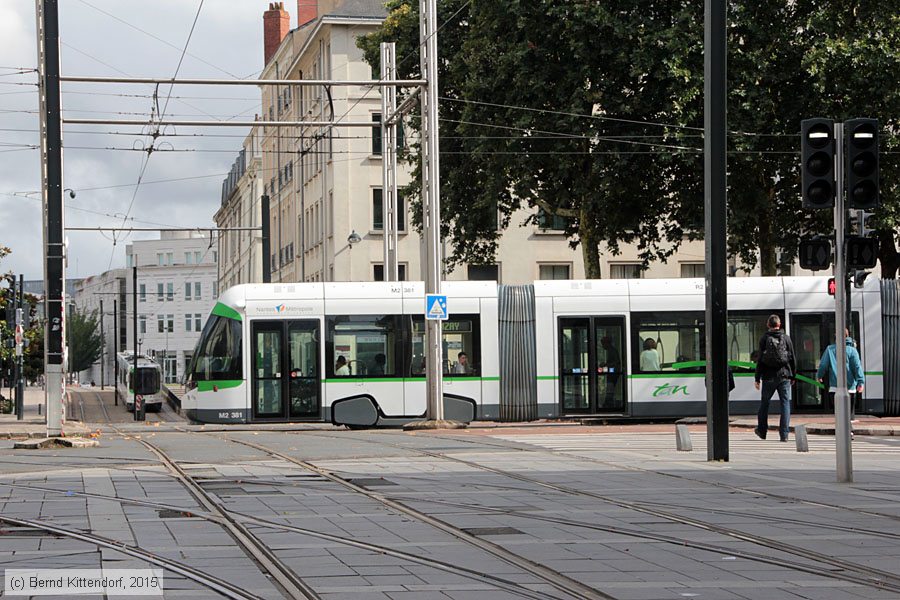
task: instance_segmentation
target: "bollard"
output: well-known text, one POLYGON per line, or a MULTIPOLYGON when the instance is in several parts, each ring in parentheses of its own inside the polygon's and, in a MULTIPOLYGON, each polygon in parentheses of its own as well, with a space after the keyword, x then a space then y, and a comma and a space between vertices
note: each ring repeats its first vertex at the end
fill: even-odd
POLYGON ((805 425, 802 424, 793 426, 797 452, 809 452, 807 432, 805 425))
POLYGON ((686 424, 676 424, 676 447, 678 451, 683 451, 688 452, 692 451, 692 443, 689 431, 686 424))

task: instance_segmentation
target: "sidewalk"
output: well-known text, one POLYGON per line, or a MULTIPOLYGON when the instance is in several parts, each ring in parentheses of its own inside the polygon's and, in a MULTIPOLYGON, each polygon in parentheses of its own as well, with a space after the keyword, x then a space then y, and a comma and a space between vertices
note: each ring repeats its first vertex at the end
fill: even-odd
MULTIPOLYGON (((47 434, 45 416, 43 412, 44 400, 44 390, 39 387, 26 387, 24 395, 24 418, 19 421, 16 414, 0 414, 0 439, 44 438, 47 434)), ((67 436, 75 436, 89 433, 89 429, 79 422, 67 421, 63 426, 63 433, 67 436)), ((9 394, 8 388, 4 388, 3 392, 4 396, 9 394)))
MULTIPOLYGON (((858 414, 852 422, 852 432, 856 435, 883 436, 900 436, 900 417, 876 417, 858 414)), ((795 425, 804 424, 808 433, 812 434, 829 435, 835 435, 835 420, 833 415, 791 415, 792 430, 795 425)), ((757 424, 756 417, 746 416, 731 421, 729 426, 734 427, 754 429, 757 424)), ((779 416, 770 414, 769 429, 774 431, 778 429, 779 416)))

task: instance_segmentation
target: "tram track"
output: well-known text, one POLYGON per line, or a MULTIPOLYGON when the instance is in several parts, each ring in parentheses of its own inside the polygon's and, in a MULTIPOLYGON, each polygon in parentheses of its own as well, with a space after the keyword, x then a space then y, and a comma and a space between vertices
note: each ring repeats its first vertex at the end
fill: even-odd
MULTIPOLYGON (((491 585, 522 597, 542 600, 546 598, 546 594, 534 592, 513 581, 498 576, 451 564, 443 561, 398 550, 389 547, 351 539, 345 537, 269 520, 220 507, 234 517, 243 522, 275 530, 297 533, 318 539, 365 550, 378 554, 397 558, 491 585)), ((120 503, 178 512, 188 518, 196 517, 218 524, 222 524, 222 519, 218 515, 193 508, 187 508, 153 501, 87 492, 78 492, 32 485, 0 483, 0 487, 19 489, 113 501, 120 503)), ((239 483, 251 483, 270 486, 274 485, 297 486, 297 482, 281 482, 215 479, 215 481, 233 481, 239 483)))
POLYGON ((318 600, 322 597, 289 567, 275 555, 273 551, 253 534, 246 526, 232 517, 228 511, 222 510, 220 503, 210 494, 170 456, 156 445, 140 438, 140 443, 157 456, 162 464, 166 466, 205 509, 209 513, 214 514, 222 519, 221 524, 236 542, 262 570, 270 575, 285 597, 291 599, 306 598, 310 600, 318 600))
POLYGON ((78 529, 64 527, 37 520, 16 518, 0 514, 0 522, 20 527, 43 531, 119 552, 126 555, 151 563, 183 576, 223 596, 236 600, 265 600, 261 597, 248 592, 226 580, 185 565, 181 562, 145 550, 94 534, 85 532, 78 529))
MULTIPOLYGON (((776 561, 763 557, 765 562, 834 579, 851 582, 881 590, 887 590, 900 593, 900 576, 892 572, 876 569, 782 542, 663 510, 650 508, 639 503, 615 498, 597 493, 554 484, 516 473, 438 452, 382 441, 354 438, 367 443, 377 444, 415 453, 437 459, 463 464, 471 468, 488 472, 571 496, 581 496, 603 501, 614 506, 719 534, 739 541, 752 543, 761 547, 814 561, 814 567, 797 563, 788 564, 783 560, 776 561), (854 575, 823 570, 816 565, 823 563, 847 571, 859 573, 854 575)), ((561 524, 592 529, 598 527, 591 524, 576 521, 562 520, 561 524)), ((613 528, 603 530, 630 535, 628 530, 613 528)), ((459 441, 456 437, 435 436, 446 440, 459 441)), ((539 518, 532 513, 521 513, 526 518, 539 518)), ((674 543, 693 543, 675 538, 674 543)), ((256 446, 249 442, 233 440, 246 445, 256 446)), ((721 547, 710 548, 721 553, 721 547)), ((545 516, 542 520, 553 519, 545 516)), ((418 500, 428 502, 427 498, 418 500)), ((340 437, 324 435, 322 437, 340 437)), ((608 466, 617 466, 609 462, 608 466)))
POLYGON ((482 550, 509 564, 521 569, 535 576, 559 591, 576 598, 591 600, 615 600, 615 597, 567 576, 560 572, 512 552, 497 544, 480 538, 446 522, 424 513, 379 493, 371 491, 316 465, 290 456, 260 444, 232 438, 223 437, 228 441, 250 447, 276 458, 302 467, 354 492, 367 497, 391 509, 429 525, 457 539, 482 550))

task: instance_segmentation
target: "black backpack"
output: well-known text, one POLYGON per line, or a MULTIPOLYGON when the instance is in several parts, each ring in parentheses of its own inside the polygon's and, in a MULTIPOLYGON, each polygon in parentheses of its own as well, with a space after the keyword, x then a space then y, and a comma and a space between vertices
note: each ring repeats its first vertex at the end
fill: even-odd
POLYGON ((783 335, 779 336, 773 336, 771 335, 766 337, 765 347, 760 360, 762 364, 774 368, 779 368, 788 365, 789 361, 787 345, 787 341, 783 335))

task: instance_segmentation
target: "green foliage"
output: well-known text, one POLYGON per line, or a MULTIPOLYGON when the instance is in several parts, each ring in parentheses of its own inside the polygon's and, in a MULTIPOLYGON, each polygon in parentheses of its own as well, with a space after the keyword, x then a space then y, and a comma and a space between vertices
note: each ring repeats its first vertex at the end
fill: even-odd
POLYGON ((100 358, 103 341, 99 329, 98 311, 93 311, 89 313, 74 310, 67 316, 66 329, 68 340, 68 352, 69 372, 76 373, 87 369, 100 358))
MULTIPOLYGON (((443 234, 452 244, 451 263, 492 261, 500 232, 522 206, 569 218, 567 233, 573 246, 581 245, 588 277, 599 277, 599 245, 617 254, 622 243, 635 243, 644 264, 669 257, 683 240, 702 235, 703 195, 703 6, 697 2, 657 0, 467 2, 463 0, 439 0, 441 184, 443 234)), ((875 3, 841 0, 758 0, 752 3, 730 2, 728 39, 729 215, 728 252, 750 267, 759 264, 764 275, 774 275, 795 257, 800 234, 829 231, 830 214, 802 210, 799 189, 799 131, 802 118, 827 115, 839 121, 856 116, 877 116, 883 125, 881 162, 883 207, 877 215, 885 276, 897 272, 894 242, 900 222, 900 161, 896 153, 900 107, 900 11, 875 3)), ((418 1, 388 1, 389 16, 381 29, 357 42, 377 73, 381 41, 396 41, 399 77, 418 77, 418 1)), ((413 183, 405 190, 417 209, 420 177, 416 144, 405 157, 413 164, 413 183)), ((409 124, 418 130, 418 117, 409 124)))

